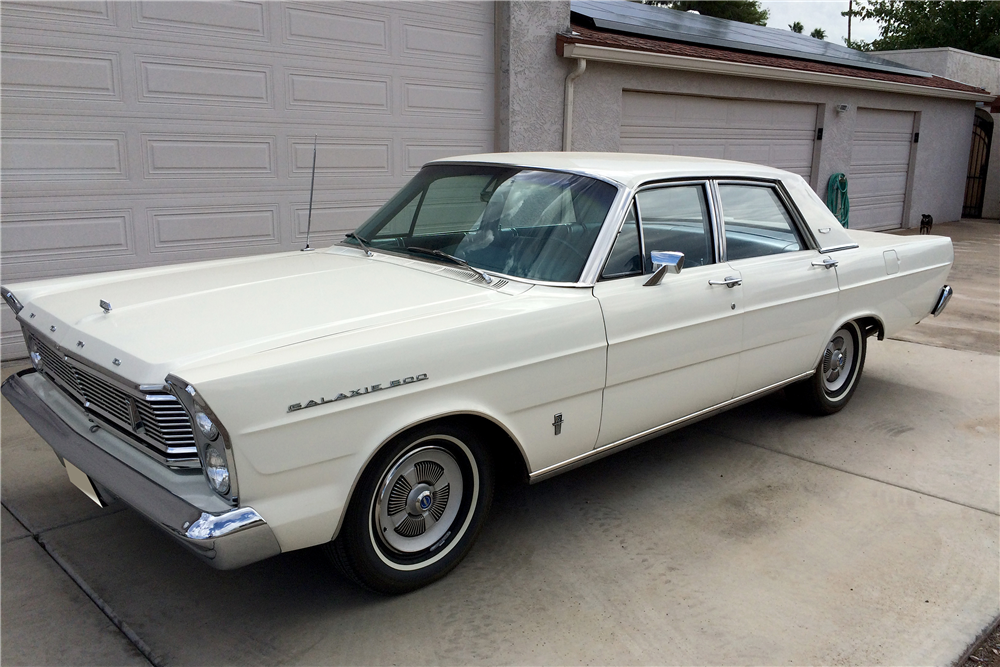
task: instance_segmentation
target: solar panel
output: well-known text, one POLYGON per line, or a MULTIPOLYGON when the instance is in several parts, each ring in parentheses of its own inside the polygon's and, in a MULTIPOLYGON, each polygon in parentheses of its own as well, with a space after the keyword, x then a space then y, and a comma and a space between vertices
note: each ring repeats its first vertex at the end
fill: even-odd
POLYGON ((591 20, 595 28, 648 37, 660 38, 673 41, 798 59, 912 76, 929 77, 930 74, 869 54, 791 31, 754 25, 660 7, 624 1, 571 0, 571 10, 574 15, 591 20))

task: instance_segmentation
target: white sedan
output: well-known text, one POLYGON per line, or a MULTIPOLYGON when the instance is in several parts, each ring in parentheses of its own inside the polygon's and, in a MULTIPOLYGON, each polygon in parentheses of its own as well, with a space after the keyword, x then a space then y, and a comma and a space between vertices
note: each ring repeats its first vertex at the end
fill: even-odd
POLYGON ((869 336, 885 337, 943 309, 952 291, 944 283, 954 258, 949 238, 905 237, 845 230, 801 178, 781 170, 726 161, 627 154, 513 153, 461 157, 433 162, 343 242, 330 248, 13 284, 2 291, 23 329, 33 367, 4 382, 3 394, 53 448, 75 484, 100 505, 120 498, 218 568, 233 568, 283 552, 320 544, 355 582, 384 593, 409 591, 443 576, 468 552, 488 513, 497 470, 516 470, 533 483, 780 388, 802 409, 819 415, 837 412, 849 401, 860 380, 869 336))

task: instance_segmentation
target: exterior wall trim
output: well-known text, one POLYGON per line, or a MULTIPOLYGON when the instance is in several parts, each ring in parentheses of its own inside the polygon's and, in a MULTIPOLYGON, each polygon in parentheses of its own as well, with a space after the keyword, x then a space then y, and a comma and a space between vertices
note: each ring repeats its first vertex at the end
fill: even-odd
POLYGON ((986 102, 992 102, 997 96, 989 93, 977 93, 873 79, 868 79, 834 74, 784 69, 744 63, 740 63, 591 45, 572 43, 565 43, 561 54, 564 58, 585 59, 594 61, 713 73, 763 79, 873 90, 922 96, 986 102))

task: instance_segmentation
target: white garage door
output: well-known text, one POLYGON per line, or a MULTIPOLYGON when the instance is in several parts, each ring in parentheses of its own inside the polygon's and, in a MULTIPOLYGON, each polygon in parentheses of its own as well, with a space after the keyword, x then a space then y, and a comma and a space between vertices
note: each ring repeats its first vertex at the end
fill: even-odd
POLYGON ((906 112, 858 108, 848 178, 848 194, 850 202, 849 224, 851 228, 882 230, 902 227, 907 187, 914 120, 914 112, 906 112))
POLYGON ((621 150, 625 152, 654 153, 729 159, 773 166, 799 174, 809 180, 812 170, 817 113, 817 105, 632 92, 624 91, 622 101, 621 150))
MULTIPOLYGON (((427 161, 442 156, 493 150, 493 12, 492 3, 347 3, 3 2, 2 273, 3 282, 297 248, 304 246, 314 136, 318 136, 318 157, 312 245, 329 244, 362 221, 427 161)), ((19 350, 13 320, 4 308, 3 353, 19 350)))

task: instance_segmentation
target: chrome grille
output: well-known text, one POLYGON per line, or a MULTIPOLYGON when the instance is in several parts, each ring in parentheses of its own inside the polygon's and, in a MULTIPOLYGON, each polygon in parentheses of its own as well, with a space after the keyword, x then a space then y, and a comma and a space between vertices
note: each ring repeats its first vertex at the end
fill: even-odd
POLYGON ((75 399, 90 413, 110 423, 136 447, 170 467, 199 467, 191 421, 176 397, 166 391, 128 392, 96 371, 60 353, 35 335, 29 333, 33 346, 40 356, 40 370, 75 399))

